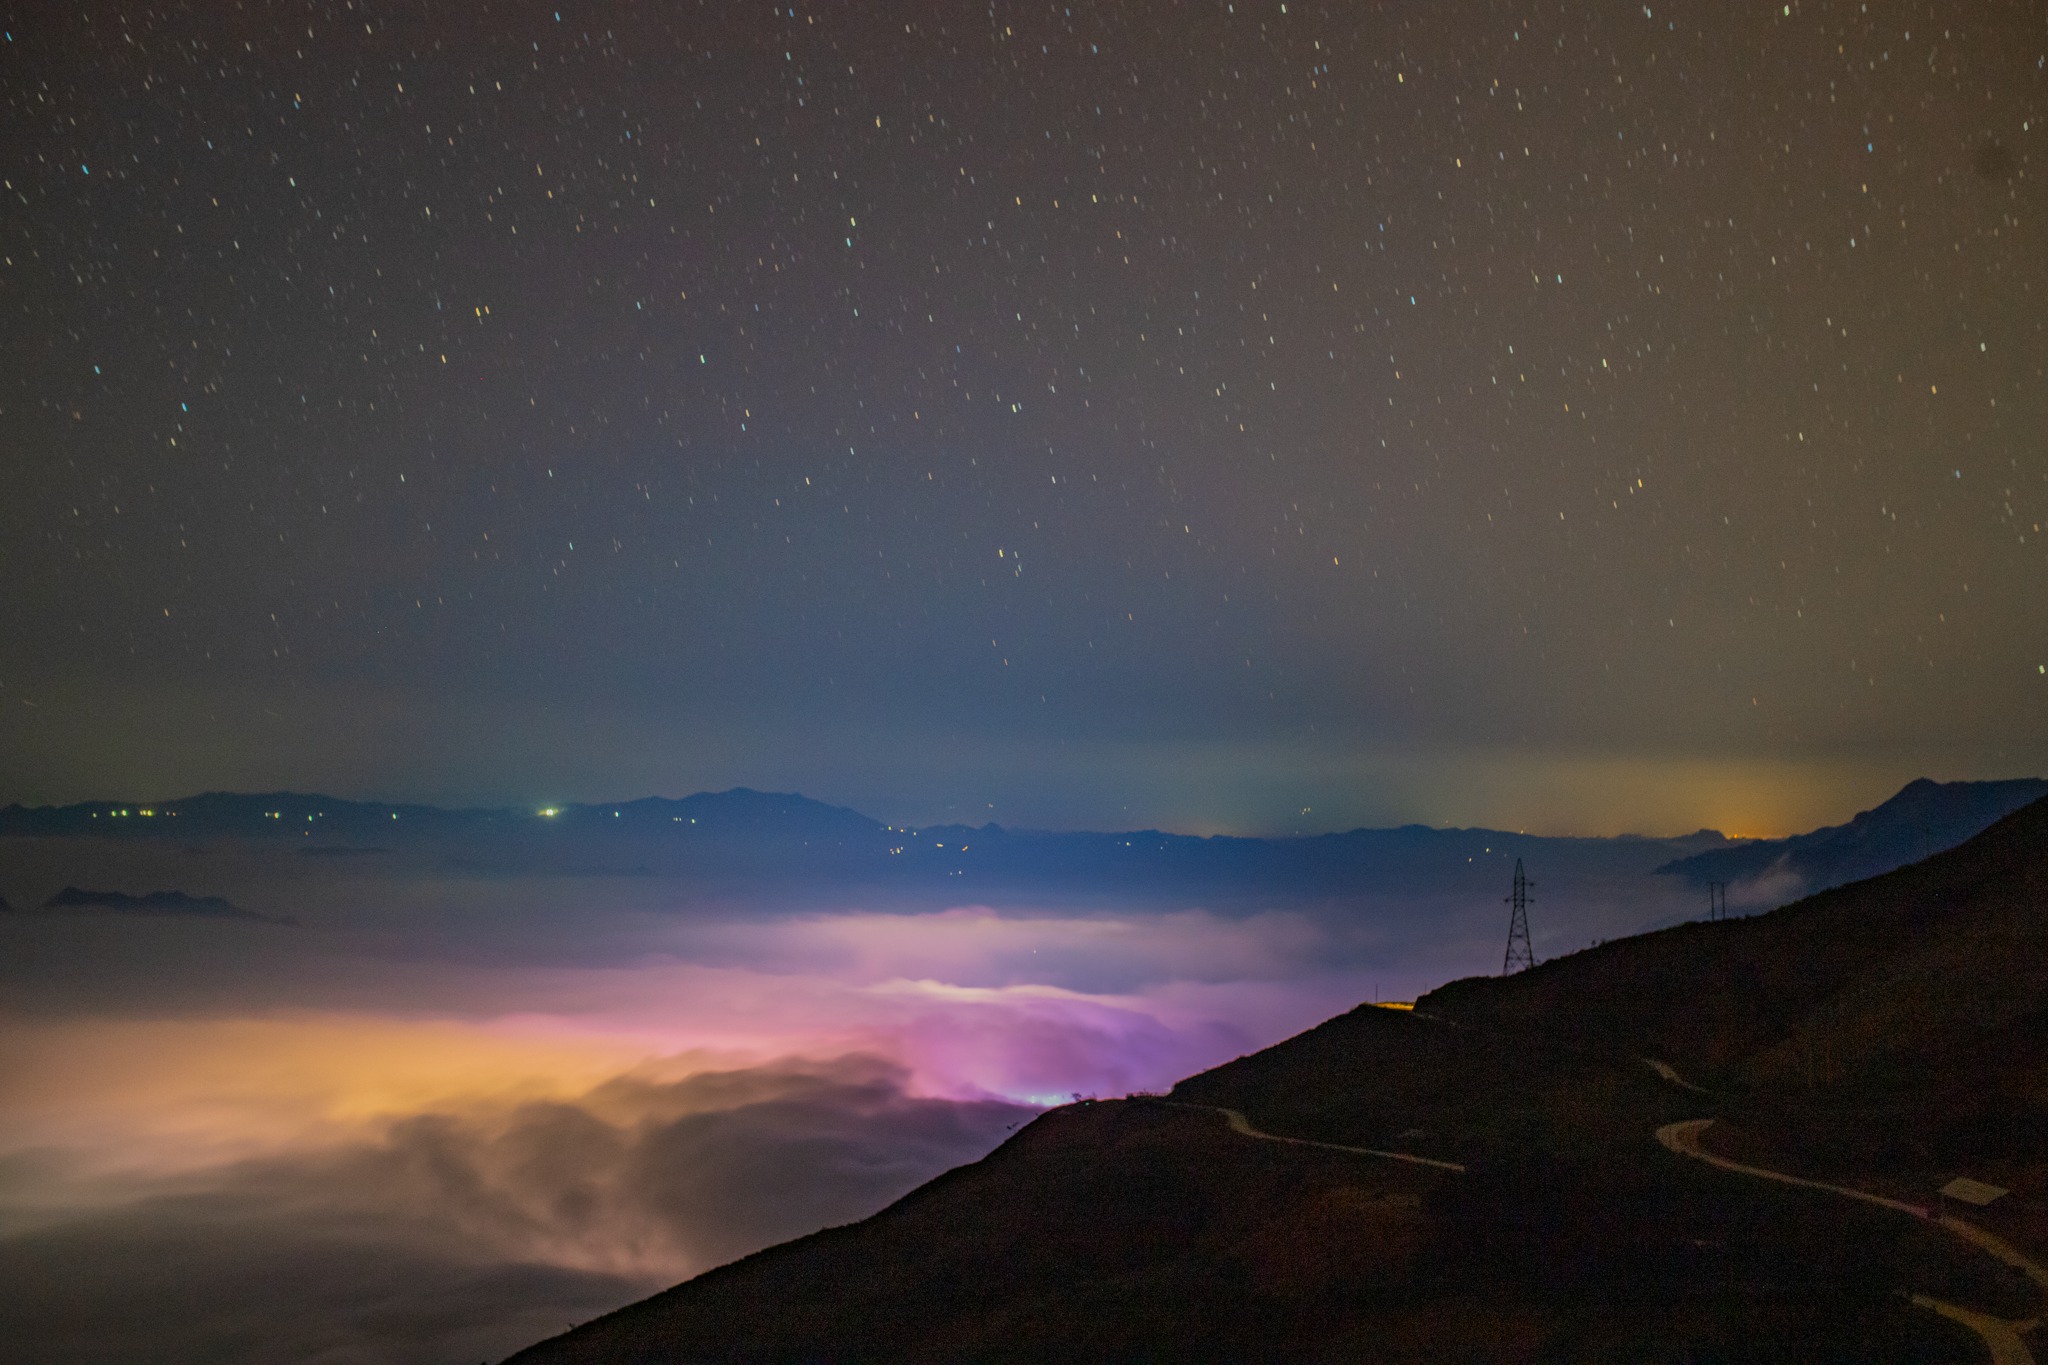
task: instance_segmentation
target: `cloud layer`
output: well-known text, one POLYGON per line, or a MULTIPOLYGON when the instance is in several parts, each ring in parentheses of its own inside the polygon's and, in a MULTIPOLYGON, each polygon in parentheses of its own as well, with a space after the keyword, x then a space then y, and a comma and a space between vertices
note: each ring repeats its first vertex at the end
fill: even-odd
POLYGON ((648 1072, 620 1075, 573 1099, 434 1109, 396 1119, 361 1139, 163 1178, 146 1197, 0 1240, 0 1360, 425 1362, 498 1355, 675 1280, 795 1235, 865 1216, 942 1170, 982 1155, 1034 1111, 992 1100, 956 1101, 910 1095, 903 1067, 858 1054, 822 1062, 789 1061, 664 1079, 648 1072))
MULTIPOLYGON (((429 861, 304 859, 243 847, 12 841, 4 891, 30 905, 66 885, 179 886, 293 914, 291 931, 216 916, 0 915, 0 1361, 412 1364, 490 1358, 752 1249, 866 1215, 940 1171, 982 1155, 1043 1103, 1157 1087, 1294 1033, 1378 993, 1388 999, 1497 962, 1504 858, 1482 839, 1426 867, 1389 866, 1351 896, 1219 909, 1193 904, 835 904, 822 887, 795 903, 643 876, 507 877, 429 861)), ((1543 953, 1682 909, 1646 870, 1666 855, 1648 847, 1635 861, 1543 867, 1543 953)))

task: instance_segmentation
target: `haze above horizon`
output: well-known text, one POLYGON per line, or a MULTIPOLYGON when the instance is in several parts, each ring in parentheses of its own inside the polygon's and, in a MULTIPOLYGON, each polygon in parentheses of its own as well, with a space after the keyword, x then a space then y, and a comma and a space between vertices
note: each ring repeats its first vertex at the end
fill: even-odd
POLYGON ((73 811, 105 806, 112 817, 141 819, 175 818, 176 808, 206 798, 258 801, 269 798, 342 803, 359 807, 420 806, 441 815, 500 814, 547 819, 575 812, 598 815, 652 801, 672 805, 734 797, 770 799, 855 816, 886 828, 995 827, 1013 832, 1067 834, 1155 832, 1197 838, 1279 839, 1386 830, 1415 826, 1444 831, 1480 831, 1548 838, 1608 838, 1660 840, 1715 836, 1734 842, 1780 839, 1843 823, 1884 803, 1874 801, 1826 822, 1771 831, 1729 831, 1705 825, 1685 830, 1628 829, 1609 831, 1492 826, 1471 822, 1438 824, 1408 820, 1399 825, 1330 827, 1309 819, 1315 812, 1304 810, 1292 829, 1176 828, 1153 825, 1089 829, 1048 825, 1006 825, 994 819, 976 819, 973 812, 919 821, 878 817, 858 808, 795 791, 770 791, 743 786, 716 791, 704 790, 673 795, 657 792, 611 799, 521 801, 452 805, 370 796, 281 789, 268 792, 192 792, 180 797, 93 797, 59 803, 12 802, 0 806, 0 814, 12 809, 36 812, 73 811))

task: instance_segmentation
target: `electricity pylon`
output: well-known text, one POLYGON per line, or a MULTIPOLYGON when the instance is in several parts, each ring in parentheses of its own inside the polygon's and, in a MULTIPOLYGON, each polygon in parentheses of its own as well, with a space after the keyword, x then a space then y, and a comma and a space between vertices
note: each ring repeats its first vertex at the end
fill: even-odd
POLYGON ((1526 909, 1532 898, 1528 893, 1532 884, 1526 878, 1522 862, 1518 857, 1515 866, 1512 894, 1506 900, 1512 907, 1510 924, 1503 966, 1503 975, 1534 966, 1536 962, 1530 940, 1526 914, 1526 909))

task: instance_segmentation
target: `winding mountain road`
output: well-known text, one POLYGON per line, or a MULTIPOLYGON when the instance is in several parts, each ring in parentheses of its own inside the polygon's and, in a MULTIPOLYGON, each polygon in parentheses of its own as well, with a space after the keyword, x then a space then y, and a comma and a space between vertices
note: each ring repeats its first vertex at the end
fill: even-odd
POLYGON ((1647 1058, 1642 1059, 1662 1078, 1674 1086, 1703 1095, 1712 1095, 1712 1092, 1685 1079, 1667 1063, 1659 1059, 1647 1058))
POLYGON ((2034 1365, 2034 1356, 2019 1335, 2037 1325, 2037 1320, 2011 1322, 1920 1294, 1914 1294, 1911 1300, 1914 1304, 1938 1313, 1978 1333, 1990 1350, 1993 1365, 2034 1365))
POLYGON ((1656 1130, 1656 1139, 1668 1149, 1721 1169, 1790 1185, 1823 1190, 1925 1219, 1932 1217, 1932 1210, 1924 1206, 1896 1200, 1848 1187, 1821 1182, 1734 1161, 1710 1152, 1699 1145, 1699 1135, 1716 1120, 1708 1118, 1690 1120, 1664 1125, 1656 1130))
MULTIPOLYGON (((2024 1274, 2044 1291, 2048 1291, 2048 1269, 2003 1239, 1960 1218, 1918 1204, 1732 1160, 1703 1148, 1699 1138, 1715 1121, 1712 1117, 1668 1123, 1654 1130, 1657 1141, 1672 1152, 1730 1172, 1793 1186, 1815 1189, 1901 1213, 1933 1223, 2024 1274)), ((1910 1301, 1974 1331, 1985 1344, 1993 1365, 2035 1365, 2035 1358, 2021 1335, 2037 1327, 2041 1319, 2007 1320, 1925 1295, 1913 1294, 1910 1301)), ((1153 1101, 1172 1107, 1210 1112, 1222 1116, 1232 1131, 1255 1140, 1335 1151, 1465 1174, 1465 1165, 1410 1153, 1346 1145, 1273 1134, 1256 1128, 1241 1110, 1161 1099, 1153 1101)), ((1670 1084, 1696 1094, 1713 1094, 1683 1078, 1675 1069, 1660 1060, 1645 1058, 1645 1062, 1670 1084)))
POLYGON ((1160 1100, 1155 1102, 1181 1108, 1205 1111, 1223 1115, 1232 1131, 1257 1140, 1336 1151, 1462 1173, 1467 1170, 1463 1164, 1395 1151, 1366 1148, 1272 1134, 1255 1128, 1242 1111, 1220 1106, 1194 1104, 1178 1101, 1160 1100))
MULTIPOLYGON (((1899 1212, 1933 1223, 2017 1270, 2048 1291, 2048 1270, 2003 1239, 1960 1218, 1919 1205, 1836 1184, 1813 1180, 1740 1162, 1710 1152, 1700 1145, 1700 1135, 1716 1121, 1707 1117, 1668 1124, 1656 1129, 1655 1138, 1670 1151, 1727 1171, 1794 1186, 1816 1189, 1899 1212)), ((2035 1365, 2035 1358, 2021 1336, 2039 1325, 2040 1319, 2007 1320, 1917 1293, 1910 1300, 1976 1332, 1989 1350, 1993 1365, 2035 1365)), ((1646 1059, 1665 1079, 1688 1090, 1700 1091, 1663 1063, 1646 1059)))

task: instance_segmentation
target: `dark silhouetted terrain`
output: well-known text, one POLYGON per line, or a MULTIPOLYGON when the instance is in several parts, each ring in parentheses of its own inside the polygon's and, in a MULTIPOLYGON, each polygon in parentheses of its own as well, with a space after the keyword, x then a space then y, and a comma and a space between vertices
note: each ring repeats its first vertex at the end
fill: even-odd
POLYGON ((1857 813, 1848 823, 1782 839, 1753 841, 1693 854, 1657 869, 1660 873, 1681 876, 1697 886, 1718 880, 1738 891, 1737 902, 1775 904, 1852 881, 1872 877, 1961 843, 2012 811, 2048 794, 2048 780, 2028 778, 2000 781, 1939 783, 1919 778, 1874 809, 1857 813))
POLYGON ((242 908, 221 896, 195 896, 179 890, 162 890, 136 895, 115 891, 85 889, 67 885, 45 901, 42 908, 47 913, 105 913, 161 917, 186 917, 244 919, 268 923, 290 924, 290 919, 242 908))
POLYGON ((1550 866, 1567 861, 1636 873, 1727 841, 1710 831, 1678 839, 1543 838, 1489 830, 1443 830, 1420 826, 1288 838, 1199 837, 1153 831, 1057 832, 949 825, 903 828, 798 795, 738 789, 689 797, 527 809, 463 809, 353 802, 318 795, 213 793, 147 805, 95 802, 59 807, 0 809, 0 836, 176 841, 194 845, 291 846, 314 856, 394 854, 495 875, 601 871, 652 876, 697 874, 749 885, 827 880, 837 894, 849 886, 1008 889, 1083 889, 1118 895, 1183 895, 1195 888, 1212 901, 1247 896, 1319 896, 1352 891, 1364 876, 1389 888, 1434 884, 1448 863, 1542 849, 1550 866))
POLYGON ((1404 1011, 1364 1006, 1286 1042, 1181 1082, 1169 1097, 1081 1103, 1047 1113, 981 1162, 949 1172, 872 1218, 763 1251, 521 1353, 521 1365, 615 1362, 1186 1360, 1810 1361, 1983 1359, 1978 1338, 1906 1298, 1921 1293, 2011 1320, 2039 1313, 2040 1294, 2021 1274, 1919 1218, 1723 1172, 1663 1150, 1653 1130, 1681 1119, 1716 1117, 1708 1147, 1755 1163, 1929 1204, 1944 1181, 1964 1173, 2014 1191, 1972 1218, 2039 1256, 2048 1229, 2048 802, 2037 801, 1937 857, 1749 919, 1689 924, 1576 953, 1510 978, 1455 981, 1404 1011), (1205 1105, 1241 1110, 1265 1133, 1420 1154, 1465 1165, 1462 1173, 1247 1137, 1205 1105), (1663 1060, 1699 1089, 1663 1080, 1645 1059, 1663 1060))

